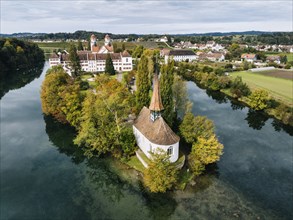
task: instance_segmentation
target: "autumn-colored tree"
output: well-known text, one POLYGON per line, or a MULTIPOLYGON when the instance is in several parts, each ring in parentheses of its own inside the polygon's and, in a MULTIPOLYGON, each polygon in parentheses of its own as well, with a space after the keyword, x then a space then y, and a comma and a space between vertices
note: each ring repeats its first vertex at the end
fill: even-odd
POLYGON ((256 110, 262 110, 266 108, 267 108, 268 104, 269 96, 267 91, 259 89, 253 91, 249 97, 248 96, 249 100, 248 103, 251 107, 252 108, 256 110))
POLYGON ((144 172, 144 183, 150 190, 150 191, 155 193, 162 192, 160 193, 166 192, 169 188, 170 190, 175 183, 176 183, 176 179, 178 171, 177 170, 175 166, 170 161, 170 156, 167 155, 165 151, 159 149, 155 152, 150 154, 152 158, 151 161, 148 165, 148 167, 144 172))
POLYGON ((213 163, 219 160, 223 150, 223 146, 218 140, 214 134, 208 138, 198 137, 198 141, 193 144, 191 153, 190 153, 188 158, 189 164, 190 167, 195 175, 199 175, 204 171, 204 167, 205 165, 213 163))
POLYGON ((179 128, 180 130, 181 135, 183 136, 186 141, 186 142, 191 144, 196 142, 199 137, 208 138, 209 138, 213 135, 214 131, 214 125, 212 121, 208 119, 204 116, 196 116, 196 117, 190 112, 188 112, 184 117, 182 122, 179 128))
POLYGON ((87 156, 91 156, 95 153, 99 155, 110 151, 114 156, 120 157, 124 154, 132 153, 134 148, 134 135, 129 133, 128 125, 125 121, 131 112, 131 93, 119 82, 115 79, 112 79, 106 75, 102 74, 96 77, 97 88, 96 89, 96 94, 89 91, 83 104, 81 127, 77 136, 75 143, 83 147, 87 156), (126 142, 129 146, 125 146, 126 142))
POLYGON ((41 91, 42 110, 45 114, 54 116, 58 121, 65 123, 67 122, 76 127, 79 127, 79 122, 81 111, 82 95, 81 97, 79 85, 74 83, 74 81, 60 66, 56 66, 49 69, 45 78, 42 84, 41 91))

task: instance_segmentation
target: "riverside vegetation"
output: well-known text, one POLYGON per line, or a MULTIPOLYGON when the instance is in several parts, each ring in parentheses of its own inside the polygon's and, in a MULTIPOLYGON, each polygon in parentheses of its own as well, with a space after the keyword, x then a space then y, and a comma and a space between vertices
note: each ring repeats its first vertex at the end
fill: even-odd
MULTIPOLYGON (((157 51, 144 50, 138 65, 137 70, 130 73, 136 75, 137 91, 133 95, 128 88, 127 82, 122 83, 111 77, 110 73, 98 74, 95 79, 95 86, 92 90, 85 86, 78 73, 75 78, 70 77, 60 66, 52 67, 47 73, 41 88, 42 109, 45 114, 54 116, 59 121, 74 126, 77 132, 75 143, 83 149, 85 155, 89 157, 104 155, 110 155, 126 163, 136 157, 135 152, 137 148, 132 130, 131 116, 138 113, 143 106, 148 106, 150 101, 152 76, 155 66, 155 59, 157 51)), ((187 100, 187 94, 185 84, 181 77, 175 74, 174 61, 161 66, 161 87, 162 101, 166 110, 164 113, 167 123, 185 139, 187 151, 191 152, 188 157, 187 169, 189 166, 192 172, 189 172, 185 169, 179 171, 175 166, 169 162, 169 156, 162 152, 154 152, 153 156, 148 169, 143 169, 143 183, 153 192, 165 192, 175 187, 182 188, 193 178, 203 173, 205 165, 216 162, 222 153, 223 147, 219 142, 214 133, 214 126, 212 121, 200 116, 194 116, 191 112, 190 104, 187 100), (178 114, 183 115, 182 124, 178 114)))
POLYGON ((37 77, 40 76, 44 62, 44 56, 43 52, 36 44, 16 39, 9 39, 4 38, 0 40, 0 100, 4 95, 5 93, 12 89, 20 88, 37 77))
POLYGON ((284 103, 276 100, 269 95, 268 92, 262 89, 256 89, 252 91, 251 90, 246 83, 243 82, 241 77, 232 78, 223 74, 230 69, 229 64, 226 65, 225 68, 214 68, 207 66, 201 67, 197 65, 186 63, 179 63, 177 66, 177 73, 185 79, 193 81, 208 89, 222 92, 229 96, 238 100, 255 110, 259 111, 263 111, 272 116, 276 118, 286 124, 293 126, 293 121, 292 108, 284 103))

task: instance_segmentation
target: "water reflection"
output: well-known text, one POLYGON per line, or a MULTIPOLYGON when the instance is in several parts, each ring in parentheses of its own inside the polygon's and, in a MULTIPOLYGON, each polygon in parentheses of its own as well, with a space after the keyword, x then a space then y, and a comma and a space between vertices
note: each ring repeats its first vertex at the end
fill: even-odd
POLYGON ((218 103, 220 104, 225 103, 229 102, 228 101, 228 99, 226 95, 217 91, 209 90, 207 88, 206 93, 206 94, 218 103))
POLYGON ((46 126, 47 127, 45 129, 50 141, 53 145, 57 147, 58 151, 65 154, 70 157, 75 164, 79 164, 85 160, 85 157, 81 148, 78 148, 78 146, 74 145, 73 140, 76 134, 76 132, 74 128, 66 124, 63 124, 55 120, 52 116, 49 116, 43 115, 46 126))
POLYGON ((247 117, 245 119, 250 127, 257 130, 263 129, 262 128, 265 124, 265 123, 269 118, 266 114, 260 111, 256 111, 251 109, 250 108, 247 114, 247 117))
POLYGON ((39 78, 42 72, 43 68, 43 64, 41 64, 32 69, 31 69, 24 71, 20 71, 10 72, 6 74, 3 74, 3 76, 7 76, 0 79, 0 99, 8 92, 11 90, 18 89, 33 81, 34 79, 39 78))

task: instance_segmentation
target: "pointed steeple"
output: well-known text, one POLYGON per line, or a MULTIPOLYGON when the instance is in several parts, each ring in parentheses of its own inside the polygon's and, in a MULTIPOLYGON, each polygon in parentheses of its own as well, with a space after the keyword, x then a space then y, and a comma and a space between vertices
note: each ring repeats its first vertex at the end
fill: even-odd
POLYGON ((153 85, 153 92, 151 102, 149 108, 151 112, 151 120, 154 121, 159 117, 160 117, 160 112, 164 109, 161 98, 160 93, 159 83, 158 76, 158 72, 157 63, 156 65, 156 70, 154 74, 153 85))

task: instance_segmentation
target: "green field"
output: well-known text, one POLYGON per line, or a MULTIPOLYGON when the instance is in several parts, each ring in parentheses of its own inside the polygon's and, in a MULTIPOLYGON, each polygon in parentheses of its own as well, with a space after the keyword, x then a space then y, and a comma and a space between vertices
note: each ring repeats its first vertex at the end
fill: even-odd
POLYGON ((289 79, 285 79, 268 76, 263 75, 246 71, 241 71, 243 72, 236 72, 231 74, 232 77, 241 76, 243 81, 248 84, 249 87, 253 90, 260 88, 268 91, 273 98, 288 105, 292 107, 293 105, 293 81, 289 79))

